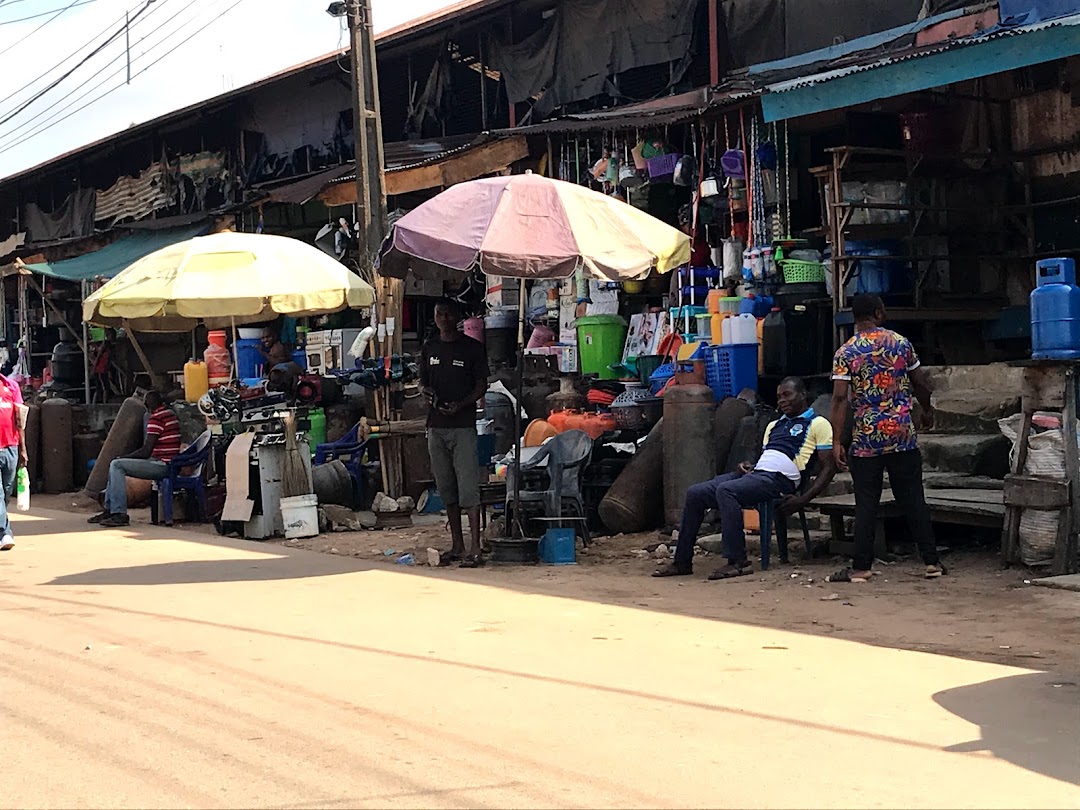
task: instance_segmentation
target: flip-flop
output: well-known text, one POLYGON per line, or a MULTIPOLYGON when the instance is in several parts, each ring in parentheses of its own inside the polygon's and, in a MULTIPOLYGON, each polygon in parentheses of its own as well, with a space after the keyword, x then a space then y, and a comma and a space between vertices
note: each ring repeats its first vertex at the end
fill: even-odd
POLYGON ((865 583, 869 581, 869 577, 856 577, 852 576, 854 572, 852 568, 846 568, 826 577, 825 581, 831 583, 865 583))
POLYGON ((659 578, 682 576, 689 576, 693 574, 692 566, 681 566, 673 563, 658 569, 653 572, 651 576, 659 578))
POLYGON ((708 576, 708 580, 713 581, 735 578, 753 573, 753 567, 748 561, 739 565, 731 564, 722 567, 713 572, 708 576))

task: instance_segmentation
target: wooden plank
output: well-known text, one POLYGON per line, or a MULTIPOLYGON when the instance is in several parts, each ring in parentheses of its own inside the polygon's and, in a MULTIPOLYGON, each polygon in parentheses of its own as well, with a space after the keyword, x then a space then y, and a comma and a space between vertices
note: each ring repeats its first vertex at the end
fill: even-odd
POLYGON ((1000 504, 1004 503, 1001 490, 960 490, 947 489, 943 490, 926 490, 925 495, 927 501, 958 502, 980 504, 1000 504))
POLYGON ((431 188, 438 188, 446 185, 442 165, 438 163, 386 174, 386 184, 388 197, 431 188))
POLYGON ((1069 482, 1031 476, 1010 475, 1005 478, 1004 503, 1009 506, 1017 506, 1041 509, 1056 509, 1067 508, 1071 502, 1071 488, 1069 482))
MULTIPOLYGON (((1078 452, 1077 419, 1077 397, 1075 369, 1070 365, 1064 372, 1064 406, 1062 416, 1066 474, 1067 479, 1072 482, 1080 481, 1080 452, 1078 452)), ((1063 575, 1077 573, 1077 533, 1080 529, 1080 487, 1074 487, 1069 512, 1070 531, 1059 535, 1051 568, 1053 575, 1063 575)))
POLYGON ((1065 406, 1066 367, 1057 365, 1040 365, 1025 368, 1022 381, 1023 408, 1025 412, 1039 410, 1062 410, 1065 406))

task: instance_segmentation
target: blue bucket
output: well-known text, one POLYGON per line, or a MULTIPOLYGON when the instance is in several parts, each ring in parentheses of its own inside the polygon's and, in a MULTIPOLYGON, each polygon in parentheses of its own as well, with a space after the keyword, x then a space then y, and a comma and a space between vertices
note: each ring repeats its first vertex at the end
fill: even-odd
POLYGON ((547 564, 556 565, 569 565, 576 564, 576 537, 574 529, 558 528, 549 529, 540 540, 538 550, 541 561, 547 564))

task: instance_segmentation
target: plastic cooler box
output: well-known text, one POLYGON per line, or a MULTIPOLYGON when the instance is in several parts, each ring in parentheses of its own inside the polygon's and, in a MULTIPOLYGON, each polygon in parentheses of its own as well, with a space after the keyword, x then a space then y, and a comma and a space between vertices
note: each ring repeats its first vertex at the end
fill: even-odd
POLYGON ((702 345, 695 354, 695 359, 705 359, 705 369, 706 383, 713 391, 717 401, 737 395, 746 388, 756 391, 758 386, 758 343, 745 344, 702 345))

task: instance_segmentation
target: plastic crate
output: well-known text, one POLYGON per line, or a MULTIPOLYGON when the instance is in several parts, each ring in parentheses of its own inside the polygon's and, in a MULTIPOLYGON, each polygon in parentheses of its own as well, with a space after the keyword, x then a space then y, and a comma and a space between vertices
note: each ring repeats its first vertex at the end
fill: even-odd
POLYGON ((797 260, 781 260, 779 264, 783 272, 784 282, 788 284, 803 283, 825 283, 825 269, 823 263, 797 260))
POLYGON ((737 395, 746 388, 756 391, 758 386, 758 343, 740 344, 703 345, 695 355, 705 359, 705 367, 706 383, 713 391, 717 401, 737 395))
POLYGON ((654 395, 660 391, 675 375, 675 363, 666 363, 657 368, 650 376, 650 390, 654 395))
POLYGON ((647 166, 650 179, 655 180, 670 180, 673 176, 681 156, 680 154, 666 154, 647 159, 647 166))

